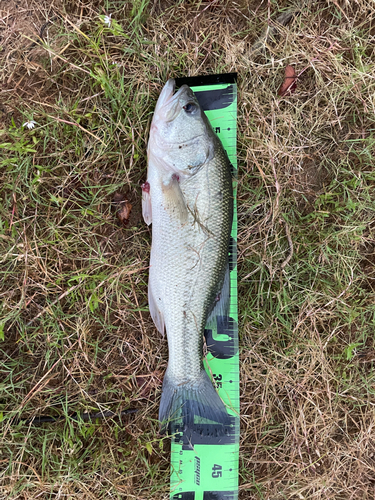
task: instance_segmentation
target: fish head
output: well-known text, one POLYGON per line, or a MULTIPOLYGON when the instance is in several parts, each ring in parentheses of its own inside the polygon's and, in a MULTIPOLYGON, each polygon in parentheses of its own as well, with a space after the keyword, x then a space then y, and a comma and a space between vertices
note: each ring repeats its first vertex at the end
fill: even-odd
POLYGON ((150 132, 150 136, 148 148, 149 162, 154 163, 159 168, 179 174, 183 178, 191 176, 201 167, 214 156, 214 146, 217 139, 193 91, 185 84, 175 93, 175 81, 171 78, 163 88, 158 100, 155 110, 150 132))

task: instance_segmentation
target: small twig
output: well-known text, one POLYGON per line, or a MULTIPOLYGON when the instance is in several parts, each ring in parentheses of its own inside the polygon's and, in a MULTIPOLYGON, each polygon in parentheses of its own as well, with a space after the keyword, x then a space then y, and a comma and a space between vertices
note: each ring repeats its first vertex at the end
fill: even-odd
POLYGON ((90 38, 78 28, 75 24, 70 21, 68 17, 61 15, 60 15, 67 23, 71 25, 71 27, 75 30, 87 40, 90 42, 91 42, 90 38))
POLYGON ((283 13, 277 17, 275 21, 271 20, 269 11, 268 16, 268 24, 266 28, 261 35, 253 44, 250 49, 250 55, 253 57, 264 53, 268 43, 268 39, 275 40, 276 36, 280 30, 280 26, 287 26, 294 16, 300 12, 290 10, 283 13))
POLYGON ((104 93, 104 91, 100 91, 102 92, 99 92, 91 96, 85 98, 79 101, 79 103, 81 103, 91 99, 100 95, 104 93))
MULTIPOLYGON (((290 232, 289 226, 283 216, 280 220, 281 223, 285 224, 285 230, 289 246, 289 253, 285 260, 281 264, 280 269, 283 270, 287 266, 290 261, 292 257, 294 252, 293 243, 290 232)), ((275 201, 273 205, 273 219, 275 219, 279 210, 279 201, 281 194, 281 187, 278 181, 275 167, 273 159, 271 159, 272 168, 275 180, 275 186, 277 194, 275 201)))
MULTIPOLYGON (((64 361, 63 360, 60 356, 59 358, 52 366, 43 376, 29 392, 23 400, 21 404, 21 408, 25 406, 27 402, 31 400, 35 395, 38 391, 39 391, 48 383, 51 378, 45 380, 47 377, 60 361, 64 361), (44 382, 43 384, 42 386, 42 382, 44 382)), ((77 342, 76 340, 76 342, 63 354, 67 354, 74 347, 77 342)))
POLYGON ((42 484, 42 481, 40 477, 34 468, 28 463, 16 460, 10 461, 8 457, 7 459, 1 460, 0 459, 0 463, 5 462, 10 466, 12 464, 24 465, 24 466, 33 471, 40 484, 42 484))
POLYGON ((44 314, 52 307, 62 299, 74 290, 80 286, 80 282, 79 284, 75 285, 66 291, 62 294, 54 301, 37 314, 37 315, 28 322, 26 326, 28 326, 34 322, 37 319, 44 314))
POLYGON ((37 42, 31 38, 25 35, 21 35, 24 37, 33 42, 38 46, 47 50, 56 57, 60 59, 72 67, 89 75, 91 75, 90 71, 89 71, 70 62, 59 54, 55 53, 51 48, 45 49, 47 48, 43 45, 37 42))
MULTIPOLYGON (((315 62, 316 61, 320 61, 319 56, 318 56, 314 58, 309 62, 309 65, 302 69, 296 78, 298 79, 305 71, 311 67, 311 63, 315 62)), ((323 54, 327 54, 331 49, 335 47, 335 43, 331 43, 329 47, 323 52, 323 54)))
POLYGON ((106 147, 107 147, 107 145, 104 141, 94 134, 80 125, 79 123, 69 121, 61 119, 60 118, 49 115, 46 115, 50 118, 63 123, 70 125, 76 126, 82 130, 84 132, 90 135, 99 141, 106 147))
POLYGON ((293 243, 290 232, 289 226, 285 220, 284 218, 280 220, 285 224, 285 230, 289 246, 289 253, 285 260, 282 262, 281 266, 281 270, 283 270, 288 264, 292 258, 294 252, 293 243))
MULTIPOLYGON (((144 336, 147 338, 146 332, 146 328, 144 322, 141 310, 140 309, 138 300, 137 295, 135 292, 134 284, 132 280, 131 281, 131 285, 133 293, 134 298, 137 306, 140 319, 142 326, 144 336)), ((164 338, 164 333, 163 336, 164 338)))
POLYGON ((194 20, 198 18, 202 13, 211 7, 216 3, 217 3, 217 0, 214 0, 212 1, 201 11, 194 17, 194 20))
POLYGON ((352 284, 354 280, 354 275, 352 267, 351 269, 351 274, 350 281, 346 288, 336 297, 334 298, 324 305, 324 308, 326 308, 334 302, 340 299, 346 292, 352 284))
POLYGON ((274 176, 275 180, 276 196, 275 203, 274 201, 273 208, 273 220, 275 220, 277 216, 279 208, 279 201, 281 194, 281 187, 278 181, 275 167, 274 160, 275 159, 271 158, 271 162, 274 176))
POLYGON ((17 216, 17 204, 16 195, 17 194, 13 193, 13 204, 11 216, 10 225, 9 229, 10 228, 11 230, 13 223, 14 215, 16 214, 17 216))

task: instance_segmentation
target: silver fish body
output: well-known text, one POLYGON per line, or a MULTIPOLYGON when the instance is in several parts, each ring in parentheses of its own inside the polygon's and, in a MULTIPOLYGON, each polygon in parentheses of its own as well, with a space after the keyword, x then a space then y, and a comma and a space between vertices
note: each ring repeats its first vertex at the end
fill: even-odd
POLYGON ((159 417, 165 430, 172 422, 190 427, 209 422, 216 433, 221 433, 230 420, 223 404, 204 368, 202 348, 205 325, 214 308, 225 309, 228 303, 229 285, 228 251, 233 212, 233 197, 230 165, 227 155, 190 88, 184 85, 174 94, 175 85, 173 80, 169 80, 161 92, 155 111, 151 127, 148 149, 148 178, 143 188, 143 213, 146 223, 152 223, 152 242, 149 277, 149 309, 155 324, 160 332, 167 331, 169 354, 168 367, 164 378, 159 417))

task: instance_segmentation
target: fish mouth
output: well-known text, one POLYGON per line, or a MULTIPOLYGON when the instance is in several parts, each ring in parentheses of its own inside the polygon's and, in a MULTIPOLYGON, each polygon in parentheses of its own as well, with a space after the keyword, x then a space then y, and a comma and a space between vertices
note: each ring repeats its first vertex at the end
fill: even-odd
POLYGON ((175 88, 176 84, 174 79, 169 79, 163 88, 161 92, 155 108, 155 115, 156 115, 166 121, 172 121, 178 113, 180 111, 179 107, 175 105, 178 101, 181 95, 189 90, 191 92, 190 88, 186 85, 181 86, 177 92, 175 92, 175 88))

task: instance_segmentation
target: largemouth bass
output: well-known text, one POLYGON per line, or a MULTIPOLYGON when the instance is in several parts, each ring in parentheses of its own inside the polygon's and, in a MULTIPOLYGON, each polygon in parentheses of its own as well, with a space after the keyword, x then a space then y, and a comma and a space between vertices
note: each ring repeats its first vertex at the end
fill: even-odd
POLYGON ((226 153, 191 89, 184 84, 175 94, 175 82, 171 78, 164 87, 157 102, 151 126, 148 148, 148 178, 142 189, 142 206, 144 220, 148 225, 152 223, 152 244, 150 262, 148 297, 150 313, 159 333, 167 332, 169 355, 169 361, 164 379, 159 414, 163 431, 170 429, 170 424, 183 424, 185 428, 210 429, 209 433, 223 434, 230 420, 224 404, 215 389, 203 366, 203 339, 206 322, 211 317, 225 313, 229 303, 229 277, 228 252, 233 213, 233 196, 230 163, 226 153))

